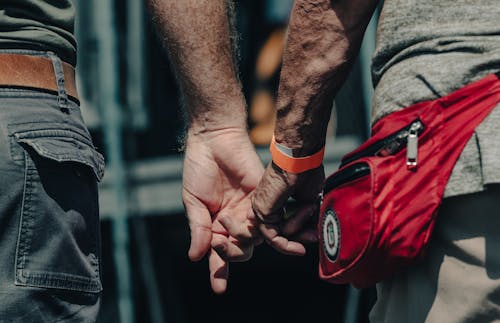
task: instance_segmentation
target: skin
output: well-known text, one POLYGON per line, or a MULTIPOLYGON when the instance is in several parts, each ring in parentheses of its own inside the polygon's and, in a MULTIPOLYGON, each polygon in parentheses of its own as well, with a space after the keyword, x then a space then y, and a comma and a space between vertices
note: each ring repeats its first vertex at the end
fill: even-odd
MULTIPOLYGON (((254 245, 259 243, 262 239, 254 224, 251 205, 251 194, 258 184, 264 169, 248 137, 246 125, 246 107, 237 73, 233 49, 232 2, 224 0, 150 0, 149 5, 164 44, 167 49, 180 86, 188 122, 185 156, 183 167, 183 185, 182 196, 191 232, 191 245, 188 253, 191 260, 198 261, 208 255, 211 287, 217 294, 226 291, 229 261, 245 261, 251 257, 254 245), (233 236, 229 236, 221 221, 237 227, 233 236)), ((291 244, 285 251, 290 254, 303 253, 303 247, 299 244, 291 244)))
MULTIPOLYGON (((294 5, 290 20, 278 95, 275 137, 277 142, 293 149, 298 156, 306 156, 317 152, 325 143, 326 130, 331 111, 334 96, 346 78, 357 54, 366 28, 377 4, 377 0, 297 0, 294 5)), ((280 252, 285 252, 290 240, 311 241, 316 240, 316 229, 317 221, 315 217, 319 203, 319 197, 325 176, 322 167, 299 174, 288 173, 272 163, 267 168, 263 177, 252 197, 253 210, 260 220, 258 227, 265 240, 280 252), (290 196, 299 204, 298 210, 290 219, 284 220, 284 207, 290 196)), ((227 225, 227 229, 231 235, 238 231, 235 225, 227 225)))
MULTIPOLYGON (((188 116, 188 127, 183 176, 183 198, 191 231, 190 258, 196 262, 208 254, 211 285, 214 291, 220 293, 227 289, 228 261, 244 261, 251 257, 254 245, 264 239, 278 251, 292 255, 305 255, 303 242, 316 241, 316 233, 307 224, 316 225, 313 216, 317 208, 318 197, 324 178, 323 167, 300 174, 290 174, 270 163, 259 183, 264 170, 248 138, 246 126, 246 110, 234 58, 232 45, 231 2, 223 0, 149 0, 150 6, 177 75, 188 116), (301 205, 294 216, 284 221, 283 208, 290 195, 301 205)), ((279 90, 275 137, 277 142, 294 149, 299 155, 310 155, 324 145, 326 129, 334 95, 346 77, 360 44, 364 30, 376 5, 376 1, 349 0, 341 1, 313 0, 297 0, 292 13, 279 90)))
POLYGON ((226 291, 228 272, 228 260, 241 261, 251 256, 253 248, 253 237, 244 241, 237 241, 229 238, 219 219, 225 216, 239 217, 241 222, 245 221, 250 207, 249 194, 256 186, 262 174, 262 166, 246 134, 246 109, 233 58, 230 17, 232 9, 224 0, 150 0, 149 4, 164 44, 167 49, 180 86, 187 115, 188 127, 185 156, 183 167, 183 185, 182 196, 191 232, 191 244, 188 254, 191 261, 199 261, 208 254, 211 287, 217 294, 226 291), (225 252, 224 259, 216 251, 225 252))

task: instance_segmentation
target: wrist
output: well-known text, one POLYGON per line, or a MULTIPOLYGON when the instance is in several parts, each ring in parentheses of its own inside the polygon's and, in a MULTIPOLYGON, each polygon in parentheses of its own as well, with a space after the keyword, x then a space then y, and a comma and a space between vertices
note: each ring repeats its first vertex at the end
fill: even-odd
POLYGON ((248 135, 248 130, 246 125, 222 125, 202 131, 197 131, 201 128, 191 128, 187 131, 186 138, 186 143, 187 145, 200 143, 206 146, 213 146, 230 145, 236 142, 241 142, 242 140, 250 142, 248 135))
POLYGON ((332 106, 333 99, 319 95, 320 99, 312 95, 306 95, 302 98, 295 95, 284 95, 278 101, 276 126, 274 134, 277 143, 281 144, 294 150, 294 155, 299 156, 307 156, 313 154, 322 148, 325 144, 325 139, 332 106))
POLYGON ((307 156, 299 155, 292 149, 276 142, 275 138, 273 136, 270 148, 273 163, 280 168, 290 173, 297 174, 303 173, 313 169, 319 168, 323 164, 324 153, 325 147, 324 146, 318 151, 313 154, 307 156))
POLYGON ((217 133, 222 133, 229 130, 242 130, 247 131, 247 119, 246 108, 244 101, 233 103, 227 101, 223 103, 198 106, 190 111, 188 123, 188 136, 205 134, 213 135, 217 133))
POLYGON ((288 148, 294 157, 300 157, 309 156, 319 151, 325 146, 326 126, 320 125, 288 127, 283 125, 279 126, 277 125, 274 136, 277 144, 282 145, 288 148))

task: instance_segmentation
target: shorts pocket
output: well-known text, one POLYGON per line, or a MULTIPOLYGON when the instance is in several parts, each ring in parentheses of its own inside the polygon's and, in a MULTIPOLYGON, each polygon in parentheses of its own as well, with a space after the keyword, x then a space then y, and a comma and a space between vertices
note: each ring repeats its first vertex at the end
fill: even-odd
POLYGON ((100 277, 99 213, 97 183, 103 177, 104 159, 95 149, 88 134, 67 124, 47 123, 38 123, 9 125, 9 133, 11 140, 11 158, 22 166, 25 178, 19 233, 17 245, 15 283, 21 286, 52 288, 86 292, 100 292, 102 288, 100 277))

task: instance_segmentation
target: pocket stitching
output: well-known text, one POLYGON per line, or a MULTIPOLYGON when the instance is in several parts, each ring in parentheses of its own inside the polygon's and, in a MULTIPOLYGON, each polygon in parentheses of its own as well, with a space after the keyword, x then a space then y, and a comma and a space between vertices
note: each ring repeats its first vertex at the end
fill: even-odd
MULTIPOLYGON (((31 228, 31 211, 29 207, 27 209, 26 205, 31 205, 30 203, 32 198, 31 193, 32 189, 28 189, 32 182, 29 178, 30 176, 26 153, 25 155, 25 162, 24 171, 25 171, 23 192, 22 203, 20 212, 20 221, 18 239, 16 254, 16 259, 15 263, 16 265, 16 269, 24 269, 26 265, 26 256, 29 251, 29 247, 31 244, 31 234, 28 234, 33 230, 29 230, 23 223, 28 223, 29 228, 31 228)), ((16 276, 16 283, 17 281, 17 274, 16 276)))
POLYGON ((24 187, 17 247, 16 253, 15 284, 19 286, 25 286, 49 288, 59 288, 77 291, 89 292, 93 293, 102 291, 102 286, 100 280, 99 262, 97 259, 96 270, 92 272, 92 276, 88 277, 60 272, 56 273, 45 271, 37 271, 25 270, 27 262, 27 258, 32 244, 33 224, 33 209, 32 196, 34 177, 36 170, 34 163, 29 157, 28 153, 25 150, 25 183, 24 187), (70 285, 65 284, 69 281, 70 285))
POLYGON ((24 143, 35 149, 40 156, 60 162, 74 161, 84 164, 92 168, 98 181, 101 181, 104 174, 104 158, 87 138, 77 131, 72 129, 62 129, 40 129, 20 131, 14 132, 10 131, 10 136, 14 136, 16 143, 24 143), (45 139, 47 138, 63 138, 71 140, 86 146, 91 152, 91 156, 86 156, 81 153, 79 147, 75 147, 75 151, 70 154, 66 153, 61 153, 55 154, 44 148, 41 144, 36 142, 37 139, 45 139))
POLYGON ((95 148, 92 143, 89 133, 82 132, 77 128, 73 127, 71 128, 67 127, 63 124, 55 122, 36 122, 37 128, 35 129, 23 129, 19 130, 14 128, 19 128, 19 126, 32 126, 34 123, 10 123, 8 126, 9 131, 9 135, 22 134, 38 133, 39 132, 43 133, 46 132, 47 134, 33 136, 36 137, 47 137, 58 136, 58 134, 63 134, 62 138, 63 137, 69 133, 78 135, 82 137, 82 141, 92 147, 95 148), (40 127, 39 128, 40 124, 51 125, 51 126, 40 127))
MULTIPOLYGON (((22 139, 18 139, 18 142, 24 143, 28 145, 34 149, 40 156, 54 160, 58 162, 78 162, 86 165, 97 171, 96 177, 100 180, 101 177, 100 172, 100 166, 99 159, 94 161, 96 165, 88 161, 86 157, 79 152, 79 150, 74 152, 73 154, 61 153, 55 154, 46 149, 41 145, 37 143, 35 138, 29 138, 31 139, 35 139, 34 141, 22 139)), ((96 157, 92 155, 93 159, 96 157)), ((38 137, 41 138, 47 138, 45 137, 38 137)))
MULTIPOLYGON (((24 170, 25 174, 20 219, 18 238, 15 263, 15 284, 22 286, 53 288, 61 288, 71 290, 96 293, 102 291, 102 286, 100 280, 99 260, 92 259, 92 263, 97 262, 95 270, 89 272, 89 276, 74 275, 62 272, 31 271, 26 269, 28 262, 28 257, 32 244, 32 240, 34 229, 33 194, 35 177, 38 173, 34 164, 25 148, 20 144, 24 143, 33 149, 42 158, 51 159, 58 162, 69 161, 79 163, 85 166, 91 167, 95 174, 97 179, 100 180, 99 175, 104 162, 102 156, 96 151, 94 147, 81 140, 70 135, 71 130, 62 130, 65 134, 70 136, 65 137, 80 143, 88 148, 93 150, 92 155, 88 156, 82 155, 77 146, 72 154, 65 153, 55 154, 36 142, 37 139, 51 138, 57 140, 55 135, 49 136, 44 136, 39 134, 33 134, 33 131, 25 131, 25 133, 29 133, 33 136, 27 136, 23 141, 21 132, 11 134, 24 156, 20 161, 24 159, 24 170)), ((92 232, 91 236, 96 236, 92 232)), ((80 134, 74 133, 79 136, 80 134)))
POLYGON ((49 288, 58 288, 76 291, 91 292, 99 292, 103 290, 99 279, 99 274, 94 277, 87 277, 63 273, 59 273, 55 274, 50 272, 40 271, 33 271, 21 269, 18 269, 16 276, 22 278, 17 280, 16 284, 25 286, 49 288), (68 282, 71 284, 68 287, 68 282))

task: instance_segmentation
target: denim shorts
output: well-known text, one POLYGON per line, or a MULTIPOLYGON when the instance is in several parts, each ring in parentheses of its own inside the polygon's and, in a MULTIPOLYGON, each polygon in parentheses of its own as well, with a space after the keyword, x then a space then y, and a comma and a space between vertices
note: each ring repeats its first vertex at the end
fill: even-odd
MULTIPOLYGON (((96 322, 102 288, 100 276, 100 261, 99 216, 97 182, 103 177, 104 159, 96 150, 82 118, 78 104, 66 96, 62 80, 57 94, 30 89, 0 87, 0 322, 96 322)), ((64 76, 57 67, 61 61, 52 55, 57 80, 64 76)))

